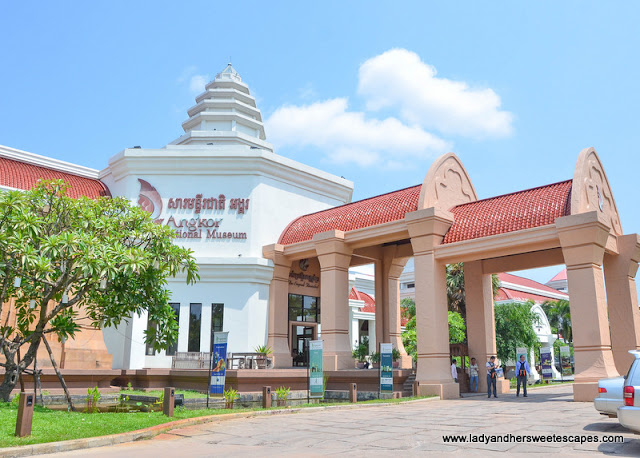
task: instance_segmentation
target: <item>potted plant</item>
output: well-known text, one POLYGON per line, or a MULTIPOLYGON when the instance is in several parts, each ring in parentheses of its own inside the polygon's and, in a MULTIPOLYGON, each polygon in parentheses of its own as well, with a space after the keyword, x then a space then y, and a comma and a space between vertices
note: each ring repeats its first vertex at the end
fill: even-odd
POLYGON ((365 342, 364 338, 363 341, 352 351, 352 355, 355 360, 356 358, 357 364, 357 369, 364 369, 366 359, 368 355, 368 342, 365 342))
POLYGON ((380 366, 380 353, 378 352, 372 352, 370 356, 370 360, 372 363, 372 367, 375 368, 379 368, 380 366))
POLYGON ((227 390, 224 390, 223 394, 225 401, 225 408, 227 409, 231 409, 233 408, 234 400, 238 398, 239 398, 239 396, 238 391, 232 388, 228 388, 227 390))
POLYGON ((398 349, 394 347, 392 350, 392 354, 393 368, 398 368, 399 366, 399 360, 401 355, 398 349))
POLYGON ((267 368, 270 364, 272 359, 268 357, 274 352, 270 346, 263 345, 261 346, 254 347, 254 351, 259 354, 256 359, 258 368, 267 368))
POLYGON ((276 389, 276 398, 277 406, 286 406, 286 405, 291 388, 282 386, 276 389))

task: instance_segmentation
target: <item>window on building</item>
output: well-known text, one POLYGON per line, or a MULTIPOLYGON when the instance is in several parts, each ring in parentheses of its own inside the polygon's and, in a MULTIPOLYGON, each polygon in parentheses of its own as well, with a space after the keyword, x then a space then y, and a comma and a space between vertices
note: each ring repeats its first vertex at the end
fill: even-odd
POLYGON ((317 297, 297 295, 295 294, 289 294, 289 320, 292 321, 315 322, 320 322, 320 301, 317 297))
MULTIPOLYGON (((176 325, 177 323, 179 327, 180 317, 180 304, 178 303, 171 303, 169 304, 172 308, 175 316, 176 325)), ((175 354, 177 350, 178 342, 178 338, 176 338, 176 339, 171 345, 167 347, 166 354, 166 355, 171 356, 175 355, 175 354)))
MULTIPOLYGON (((145 354, 148 356, 154 356, 156 352, 153 346, 153 343, 154 342, 150 341, 146 343, 145 354)), ((157 331, 157 323, 148 317, 147 326, 147 330, 153 330, 157 331)))
POLYGON ((211 324, 211 328, 212 332, 222 332, 223 330, 224 306, 224 304, 216 304, 212 304, 211 324))
POLYGON ((202 307, 202 303, 191 303, 190 306, 189 327, 188 344, 188 352, 200 352, 201 321, 202 307))

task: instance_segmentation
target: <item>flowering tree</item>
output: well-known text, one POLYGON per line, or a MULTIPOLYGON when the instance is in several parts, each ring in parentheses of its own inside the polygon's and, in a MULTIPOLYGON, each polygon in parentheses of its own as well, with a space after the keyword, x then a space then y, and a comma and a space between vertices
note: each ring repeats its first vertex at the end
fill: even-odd
POLYGON ((79 328, 80 314, 95 328, 114 326, 144 311, 157 325, 147 331, 145 339, 157 349, 163 348, 177 337, 177 328, 172 309, 168 304, 169 294, 165 287, 167 277, 183 273, 188 284, 198 280, 197 266, 190 250, 173 245, 174 233, 170 228, 153 223, 149 214, 123 198, 73 199, 66 195, 66 185, 61 181, 39 182, 34 189, 25 192, 9 191, 0 193, 0 318, 0 349, 5 360, 0 365, 6 370, 0 388, 0 399, 7 401, 21 373, 34 362, 40 343, 50 334, 61 340, 74 337, 79 328))

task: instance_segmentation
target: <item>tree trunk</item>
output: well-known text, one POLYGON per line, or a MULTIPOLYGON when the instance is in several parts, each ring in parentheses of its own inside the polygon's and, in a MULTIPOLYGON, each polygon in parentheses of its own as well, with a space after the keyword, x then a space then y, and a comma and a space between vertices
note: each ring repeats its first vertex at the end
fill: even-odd
POLYGON ((44 401, 43 396, 40 376, 40 372, 37 366, 37 358, 34 358, 34 394, 39 401, 42 406, 44 406, 44 401), (38 390, 39 392, 39 397, 38 394, 38 390))
POLYGON ((59 370, 51 349, 45 337, 43 335, 42 339, 44 343, 57 376, 59 379, 64 391, 69 407, 70 411, 76 411, 74 406, 66 384, 62 375, 59 370))
POLYGON ((18 375, 17 368, 18 367, 14 366, 5 368, 5 372, 3 381, 0 387, 0 399, 5 402, 9 402, 11 393, 15 386, 18 380, 18 375))
MULTIPOLYGON (((24 379, 23 381, 22 371, 18 371, 18 377, 20 385, 20 392, 25 392, 24 379)), ((17 353, 17 359, 19 363, 21 359, 20 354, 20 349, 18 346, 17 353)))

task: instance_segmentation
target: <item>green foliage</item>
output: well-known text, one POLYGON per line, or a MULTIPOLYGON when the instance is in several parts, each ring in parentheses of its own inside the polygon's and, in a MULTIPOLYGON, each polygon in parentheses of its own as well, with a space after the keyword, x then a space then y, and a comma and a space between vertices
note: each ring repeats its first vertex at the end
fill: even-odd
POLYGON ((282 386, 275 390, 277 400, 284 401, 288 400, 291 388, 282 386))
MULTIPOLYGON (((137 314, 146 313, 157 325, 146 332, 145 338, 158 351, 177 339, 177 327, 166 287, 166 278, 183 272, 188 283, 193 283, 198 279, 196 263, 191 251, 173 244, 175 233, 171 228, 155 224, 148 213, 123 198, 73 199, 67 196, 67 185, 59 181, 39 181, 34 189, 27 191, 7 191, 0 193, 0 304, 6 304, 13 298, 16 311, 16 327, 1 327, 0 346, 6 360, 6 371, 9 380, 31 364, 44 334, 52 333, 61 341, 75 336, 79 329, 78 318, 80 309, 94 328, 115 326, 137 314), (16 361, 17 349, 28 345, 27 351, 20 351, 24 359, 16 361)), ((8 386, 4 387, 0 397, 8 400, 8 386)))
POLYGON ((272 348, 270 346, 262 345, 261 346, 257 346, 254 348, 254 352, 258 353, 262 353, 268 355, 272 354, 273 352, 272 348))
MULTIPOLYGON (((405 327, 405 330, 402 334, 403 345, 408 355, 412 356, 415 361, 417 357, 416 319, 415 314, 415 302, 409 298, 405 298, 402 302, 404 309, 405 317, 410 318, 405 327)), ((463 343, 466 339, 466 325, 464 319, 459 313, 448 311, 449 343, 463 343)), ((399 351, 398 356, 399 359, 399 351)))
POLYGON ((371 353, 370 357, 370 361, 373 363, 380 363, 380 361, 381 357, 379 352, 375 351, 371 353))
POLYGON ((369 341, 367 337, 363 337, 360 343, 352 352, 352 357, 359 362, 365 362, 369 352, 369 341))
POLYGON ((327 373, 323 373, 323 398, 324 398, 326 390, 326 387, 329 379, 329 375, 327 373))
POLYGON ((133 389, 131 382, 128 382, 127 385, 127 389, 128 391, 132 391, 133 389))
MULTIPOLYGON (((448 307, 450 311, 457 312, 466 320, 466 304, 465 291, 464 268, 464 263, 455 263, 446 265, 446 273, 447 295, 448 307)), ((499 280, 496 274, 493 274, 491 278, 492 282, 492 289, 494 298, 499 288, 499 280)))
POLYGON ((97 386, 93 388, 88 388, 87 393, 86 402, 87 400, 87 413, 94 413, 98 412, 98 403, 101 397, 101 394, 97 386))
POLYGON ((226 402, 232 404, 234 400, 239 398, 239 394, 238 391, 230 387, 229 389, 224 390, 223 395, 226 402))
POLYGON ((457 312, 448 311, 448 315, 449 337, 449 344, 456 344, 465 342, 466 338, 466 326, 464 318, 457 312))
POLYGON ((562 335, 566 342, 572 342, 572 330, 570 306, 569 300, 558 300, 556 301, 546 301, 541 305, 548 319, 553 332, 557 334, 562 334, 562 335))
POLYGON ((494 306, 496 339, 497 357, 503 362, 516 360, 516 347, 525 347, 529 349, 539 347, 537 336, 533 328, 534 324, 538 324, 538 316, 530 310, 533 305, 533 301, 528 301, 524 303, 514 303, 494 306))

